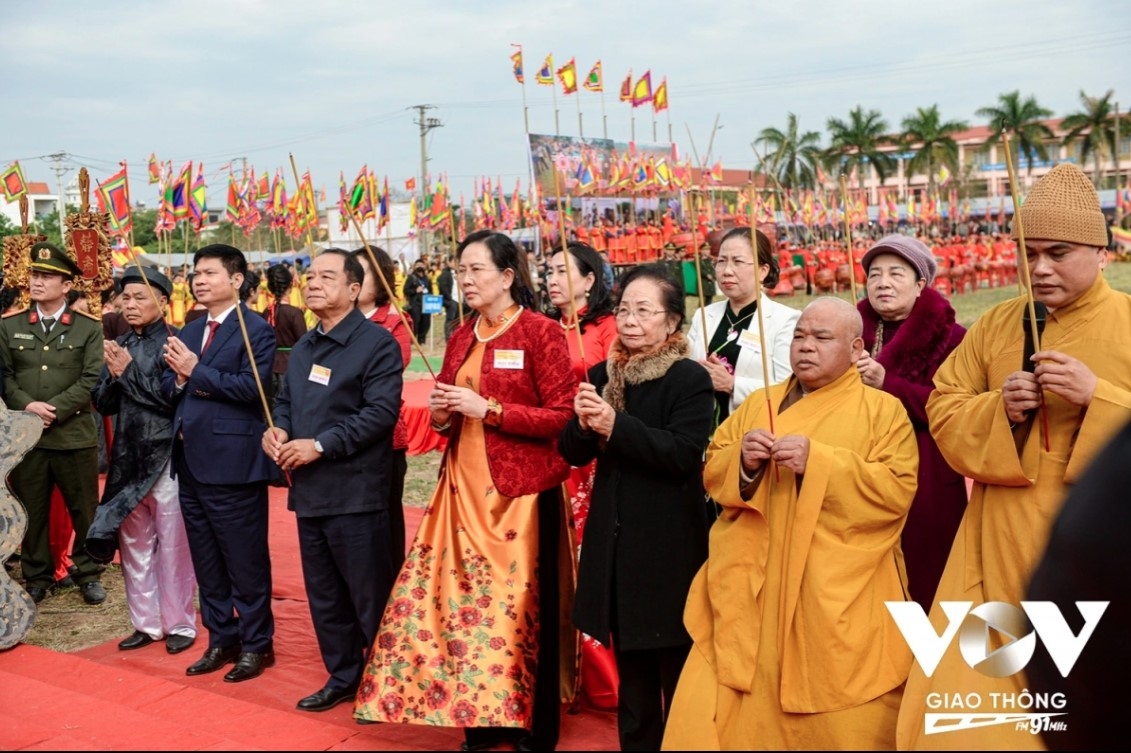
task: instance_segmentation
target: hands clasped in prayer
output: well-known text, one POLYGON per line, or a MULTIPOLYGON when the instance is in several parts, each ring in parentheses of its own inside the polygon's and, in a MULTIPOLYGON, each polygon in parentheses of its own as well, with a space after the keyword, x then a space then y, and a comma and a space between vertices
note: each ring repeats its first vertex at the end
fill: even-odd
POLYGON ((120 378, 128 365, 133 361, 132 357, 128 351, 113 340, 104 340, 104 360, 110 374, 115 378, 120 378))
POLYGON ((482 419, 486 416, 488 408, 487 399, 468 388, 436 383, 428 398, 429 408, 436 423, 442 424, 448 421, 452 413, 460 413, 472 418, 482 419))
POLYGON ((592 431, 607 439, 611 436, 615 421, 615 410, 598 393, 594 385, 587 383, 581 383, 577 394, 574 400, 574 407, 582 429, 592 431))
POLYGON ((165 361, 176 374, 178 385, 187 382, 199 359, 178 337, 169 337, 164 348, 165 361))
POLYGON ((809 452, 809 438, 799 435, 788 435, 778 438, 765 429, 758 428, 743 435, 741 450, 743 468, 750 476, 761 470, 767 460, 772 460, 798 475, 803 475, 806 469, 809 452))
POLYGON ((1041 405, 1041 390, 1047 390, 1075 406, 1086 407, 1090 404, 1098 382, 1096 375, 1082 362, 1061 352, 1048 350, 1035 353, 1031 359, 1038 364, 1034 373, 1019 371, 1009 374, 1002 387, 1002 396, 1007 416, 1010 422, 1014 424, 1024 421, 1030 412, 1041 405))

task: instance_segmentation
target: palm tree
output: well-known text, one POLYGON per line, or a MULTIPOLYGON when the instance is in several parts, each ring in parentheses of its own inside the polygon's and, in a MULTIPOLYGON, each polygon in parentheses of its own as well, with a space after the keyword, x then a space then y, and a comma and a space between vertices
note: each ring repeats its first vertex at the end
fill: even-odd
POLYGON ((827 126, 831 139, 829 148, 826 152, 826 162, 830 170, 847 174, 856 171, 861 185, 864 179, 864 169, 870 165, 876 172, 882 184, 896 168, 898 160, 890 153, 881 151, 879 147, 893 144, 894 140, 887 134, 888 125, 878 110, 863 111, 860 105, 849 112, 848 122, 835 118, 828 118, 827 126))
POLYGON ((902 137, 906 147, 916 151, 908 164, 908 170, 912 173, 925 173, 928 177, 928 195, 935 195, 936 167, 946 166, 954 176, 960 171, 958 165, 959 147, 953 135, 968 128, 966 122, 958 120, 942 122, 937 104, 927 108, 918 108, 915 114, 904 118, 902 122, 903 132, 902 137))
POLYGON ((821 150, 819 146, 820 134, 814 131, 799 133, 799 125, 797 115, 789 112, 785 132, 773 127, 763 129, 754 144, 761 142, 766 145, 765 155, 759 158, 759 168, 764 173, 772 174, 783 188, 789 189, 814 187, 817 181, 817 166, 821 156, 821 150))
POLYGON ((1038 157, 1043 161, 1048 161, 1048 152, 1043 142, 1054 138, 1054 132, 1041 120, 1052 116, 1052 111, 1039 105, 1035 97, 1030 96, 1022 100, 1019 90, 1000 94, 997 105, 980 108, 976 114, 989 120, 994 138, 1000 137, 1003 132, 1008 132, 1014 137, 1019 154, 1024 155, 1027 165, 1027 174, 1031 174, 1034 157, 1038 157))
MULTIPOLYGON (((1115 115, 1114 108, 1110 100, 1114 90, 1109 90, 1101 97, 1090 97, 1081 89, 1080 98, 1085 110, 1066 116, 1061 125, 1066 132, 1063 141, 1066 146, 1078 139, 1082 140, 1081 149, 1081 161, 1085 163, 1091 154, 1094 168, 1093 181, 1098 190, 1101 183, 1101 165, 1109 155, 1115 155, 1116 151, 1115 115)), ((1119 132, 1124 133, 1131 132, 1131 117, 1124 115, 1119 117, 1119 132)))

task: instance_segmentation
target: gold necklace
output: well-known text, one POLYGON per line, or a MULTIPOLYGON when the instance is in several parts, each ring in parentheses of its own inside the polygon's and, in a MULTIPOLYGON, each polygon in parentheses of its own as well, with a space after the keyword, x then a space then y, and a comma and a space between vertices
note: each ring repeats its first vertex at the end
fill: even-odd
POLYGON ((509 329, 518 318, 523 311, 524 307, 520 305, 515 313, 510 318, 500 317, 503 324, 497 331, 485 337, 480 335, 479 330, 480 323, 487 317, 481 315, 476 321, 473 332, 477 340, 481 343, 485 343, 493 340, 499 337, 509 329))

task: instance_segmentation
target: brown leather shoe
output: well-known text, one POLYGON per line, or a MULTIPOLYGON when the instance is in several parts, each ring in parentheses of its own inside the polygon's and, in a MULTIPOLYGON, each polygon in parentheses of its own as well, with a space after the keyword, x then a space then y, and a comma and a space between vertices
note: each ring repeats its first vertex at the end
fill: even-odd
POLYGON ((213 672, 234 661, 240 656, 240 649, 238 645, 228 647, 207 649, 201 659, 189 666, 186 670, 186 675, 193 676, 213 672))
POLYGON ((225 682, 240 682, 258 677, 265 669, 274 665, 275 659, 273 650, 260 653, 250 652, 243 652, 239 654, 235 667, 226 674, 224 678, 225 682))

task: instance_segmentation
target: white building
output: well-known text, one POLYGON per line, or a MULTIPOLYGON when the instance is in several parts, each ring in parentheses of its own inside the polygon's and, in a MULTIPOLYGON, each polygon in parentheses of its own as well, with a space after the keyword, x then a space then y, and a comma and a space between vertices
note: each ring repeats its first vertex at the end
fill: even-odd
MULTIPOLYGON (((51 192, 47 183, 34 181, 27 181, 28 215, 28 224, 35 222, 37 218, 50 214, 57 209, 57 195, 51 192)), ((20 213, 18 200, 10 202, 4 201, 0 194, 0 213, 7 217, 13 225, 18 228, 20 224, 20 213)))

